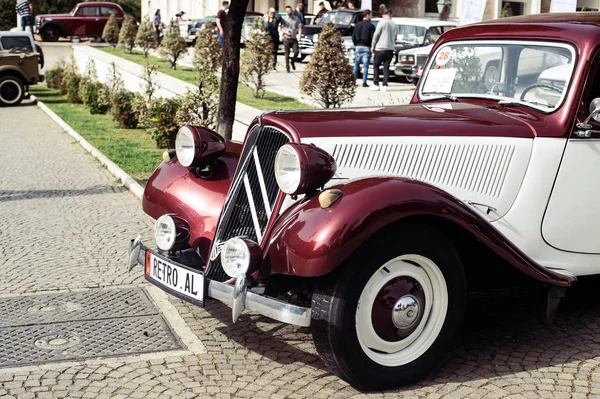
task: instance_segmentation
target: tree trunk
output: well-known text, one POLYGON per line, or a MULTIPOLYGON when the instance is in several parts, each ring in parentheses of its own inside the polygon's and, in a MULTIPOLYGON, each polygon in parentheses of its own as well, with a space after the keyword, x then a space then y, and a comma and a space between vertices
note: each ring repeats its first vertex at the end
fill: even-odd
POLYGON ((242 25, 249 0, 232 0, 230 5, 224 31, 224 38, 223 59, 220 90, 217 125, 217 132, 226 139, 231 139, 235 114, 237 89, 239 76, 240 44, 242 25))

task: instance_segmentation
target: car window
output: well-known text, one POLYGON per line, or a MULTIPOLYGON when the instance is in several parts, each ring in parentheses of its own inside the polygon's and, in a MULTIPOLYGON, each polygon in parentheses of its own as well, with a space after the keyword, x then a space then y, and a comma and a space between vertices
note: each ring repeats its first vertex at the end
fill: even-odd
POLYGON ((2 47, 2 49, 6 50, 13 49, 21 49, 29 51, 33 51, 31 44, 31 40, 27 37, 22 37, 16 36, 14 37, 9 36, 5 37, 2 37, 0 40, 2 47))
POLYGON ((421 44, 424 42, 426 30, 424 27, 411 25, 398 25, 399 34, 398 35, 396 41, 401 42, 406 42, 410 43, 421 44))
POLYGON ((324 25, 329 22, 339 25, 348 25, 351 21, 354 14, 353 12, 336 11, 334 12, 329 12, 324 15, 318 23, 320 25, 324 25))
POLYGON ((442 31, 442 27, 431 27, 428 32, 429 34, 430 42, 433 43, 439 39, 439 38, 443 32, 442 31))
POLYGON ((498 43, 468 42, 444 45, 433 54, 427 70, 424 75, 420 94, 449 94, 455 97, 478 97, 523 104, 537 109, 543 112, 551 112, 560 107, 566 94, 568 84, 573 73, 575 52, 571 46, 557 43, 544 44, 519 42, 498 43))
POLYGON ((98 15, 98 7, 80 7, 77 11, 76 15, 98 15))
POLYGON ((112 7, 101 7, 100 10, 101 15, 112 15, 110 14, 118 15, 119 13, 117 9, 112 7))

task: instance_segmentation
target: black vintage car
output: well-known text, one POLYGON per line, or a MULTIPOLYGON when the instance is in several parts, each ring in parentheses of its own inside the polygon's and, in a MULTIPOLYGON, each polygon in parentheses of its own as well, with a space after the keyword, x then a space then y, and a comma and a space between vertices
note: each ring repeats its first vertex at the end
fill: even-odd
MULTIPOLYGON (((351 36, 353 32, 355 25, 362 20, 362 10, 346 9, 331 10, 321 18, 316 24, 304 26, 302 29, 301 39, 299 43, 300 52, 302 61, 307 56, 312 54, 323 27, 326 23, 331 22, 335 24, 337 29, 341 32, 342 36, 351 36)), ((372 12, 373 17, 381 17, 381 14, 377 12, 372 12)))

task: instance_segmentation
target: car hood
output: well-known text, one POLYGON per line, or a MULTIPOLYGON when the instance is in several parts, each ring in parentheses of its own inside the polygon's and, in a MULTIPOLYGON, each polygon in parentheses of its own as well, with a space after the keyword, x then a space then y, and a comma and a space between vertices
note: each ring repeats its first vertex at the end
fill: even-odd
POLYGON ((433 44, 430 45, 422 47, 408 48, 410 49, 401 50, 401 54, 404 55, 429 55, 433 47, 433 44))
POLYGON ((447 103, 432 103, 422 104, 331 110, 278 112, 264 115, 265 123, 270 122, 293 132, 301 139, 326 137, 389 136, 476 136, 532 138, 536 135, 530 126, 516 117, 485 107, 464 103, 453 102, 447 103))

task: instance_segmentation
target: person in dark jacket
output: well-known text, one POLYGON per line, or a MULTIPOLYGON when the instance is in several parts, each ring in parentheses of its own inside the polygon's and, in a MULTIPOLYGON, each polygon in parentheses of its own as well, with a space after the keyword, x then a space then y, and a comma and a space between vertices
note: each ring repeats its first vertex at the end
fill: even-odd
POLYGON ((297 17, 303 27, 305 24, 304 5, 303 3, 298 3, 296 8, 293 13, 293 15, 297 17))
POLYGON ((375 28, 371 22, 372 14, 371 10, 365 10, 362 12, 363 16, 363 20, 356 25, 352 37, 355 48, 354 71, 353 69, 354 76, 358 79, 361 61, 363 65, 362 84, 363 87, 368 87, 367 80, 369 65, 371 57, 371 49, 373 37, 375 30, 375 28))
POLYGON ((265 27, 271 38, 273 46, 273 70, 277 71, 276 70, 277 58, 277 54, 279 46, 279 16, 275 9, 271 8, 268 13, 267 22, 265 23, 265 27))
POLYGON ((320 2, 318 6, 319 6, 319 10, 315 18, 315 22, 318 22, 328 11, 326 7, 325 6, 324 2, 320 2))

